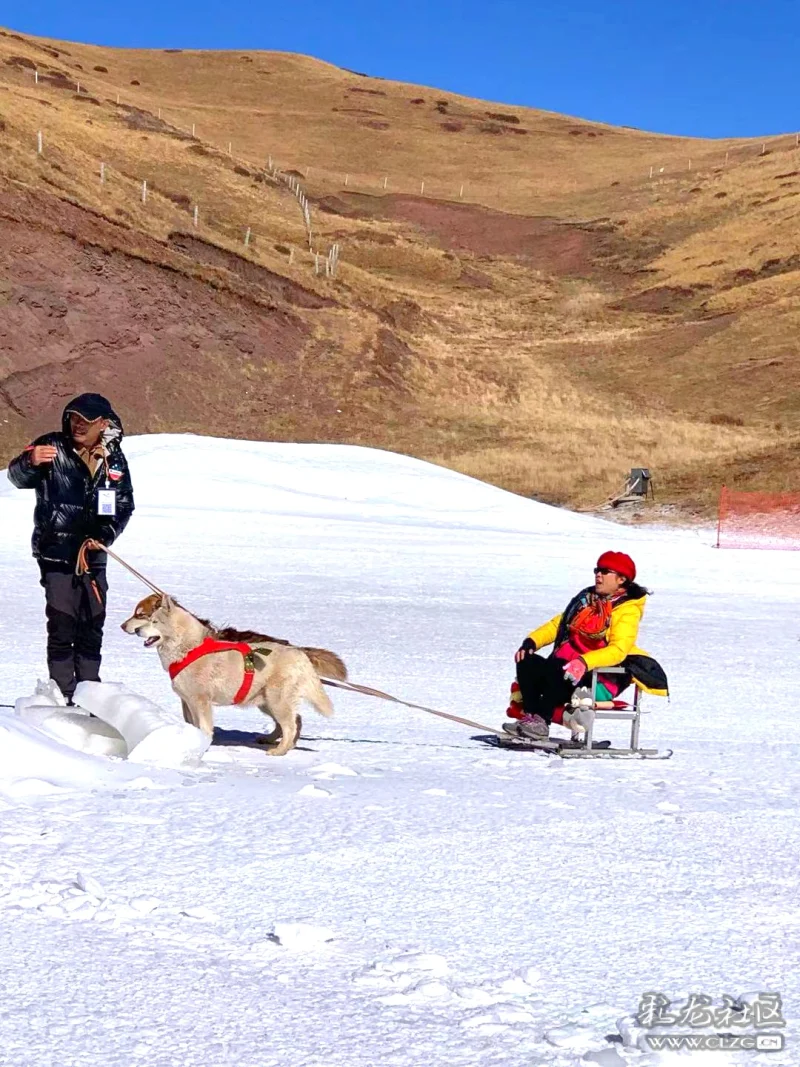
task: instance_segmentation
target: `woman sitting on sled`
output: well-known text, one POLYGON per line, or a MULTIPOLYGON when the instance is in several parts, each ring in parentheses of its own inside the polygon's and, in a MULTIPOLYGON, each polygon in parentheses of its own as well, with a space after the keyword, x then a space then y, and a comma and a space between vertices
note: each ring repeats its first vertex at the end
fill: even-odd
MULTIPOLYGON (((636 582, 636 568, 632 558, 624 553, 610 551, 602 554, 596 563, 594 583, 572 599, 562 613, 532 632, 516 653, 517 682, 513 685, 508 715, 518 722, 503 726, 507 731, 534 740, 547 740, 551 722, 582 728, 581 711, 563 712, 585 675, 598 668, 596 695, 599 701, 612 700, 634 681, 643 690, 658 695, 667 696, 667 677, 658 663, 635 645, 648 591, 636 582), (602 667, 621 666, 625 668, 625 674, 602 675, 602 667), (539 650, 552 644, 554 649, 547 658, 538 654, 539 650)), ((584 706, 592 702, 588 689, 578 703, 584 706)))

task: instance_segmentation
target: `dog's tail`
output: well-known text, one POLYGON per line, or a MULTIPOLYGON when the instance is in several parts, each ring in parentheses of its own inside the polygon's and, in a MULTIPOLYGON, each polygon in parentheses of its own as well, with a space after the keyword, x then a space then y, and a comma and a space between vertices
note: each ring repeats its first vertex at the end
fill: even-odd
POLYGON ((342 659, 334 652, 324 649, 309 647, 304 647, 300 649, 305 653, 320 676, 344 682, 347 678, 347 668, 342 659))

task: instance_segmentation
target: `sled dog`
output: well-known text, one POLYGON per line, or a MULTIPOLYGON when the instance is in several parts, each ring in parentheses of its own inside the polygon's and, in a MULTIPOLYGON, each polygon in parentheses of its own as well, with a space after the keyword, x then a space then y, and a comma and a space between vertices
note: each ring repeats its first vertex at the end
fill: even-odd
POLYGON ((334 714, 331 702, 320 681, 320 676, 343 681, 347 674, 345 665, 336 654, 324 649, 295 647, 285 640, 254 632, 215 628, 209 621, 194 616, 171 597, 152 594, 138 604, 132 616, 121 625, 122 631, 143 637, 145 647, 156 647, 163 667, 170 673, 173 689, 181 699, 184 719, 213 736, 213 706, 254 705, 274 720, 275 730, 263 740, 270 755, 283 755, 295 746, 301 728, 300 705, 306 699, 323 717, 334 714))

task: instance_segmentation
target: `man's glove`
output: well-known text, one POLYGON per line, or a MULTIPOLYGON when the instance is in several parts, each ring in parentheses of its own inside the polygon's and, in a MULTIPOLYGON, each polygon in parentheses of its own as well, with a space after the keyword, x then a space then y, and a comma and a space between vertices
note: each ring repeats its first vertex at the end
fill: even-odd
POLYGON ((522 661, 526 656, 536 653, 537 649, 536 645, 529 636, 527 637, 518 650, 515 655, 515 661, 518 663, 522 661))
POLYGON ((587 665, 579 656, 567 663, 564 672, 565 679, 576 685, 580 683, 587 670, 587 665))

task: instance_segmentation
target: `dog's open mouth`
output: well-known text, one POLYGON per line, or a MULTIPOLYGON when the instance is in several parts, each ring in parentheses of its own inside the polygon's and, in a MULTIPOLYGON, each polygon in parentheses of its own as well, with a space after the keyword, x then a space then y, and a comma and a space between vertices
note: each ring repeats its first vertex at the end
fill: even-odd
POLYGON ((160 640, 159 635, 154 635, 149 637, 144 640, 144 647, 149 648, 155 644, 160 640))

